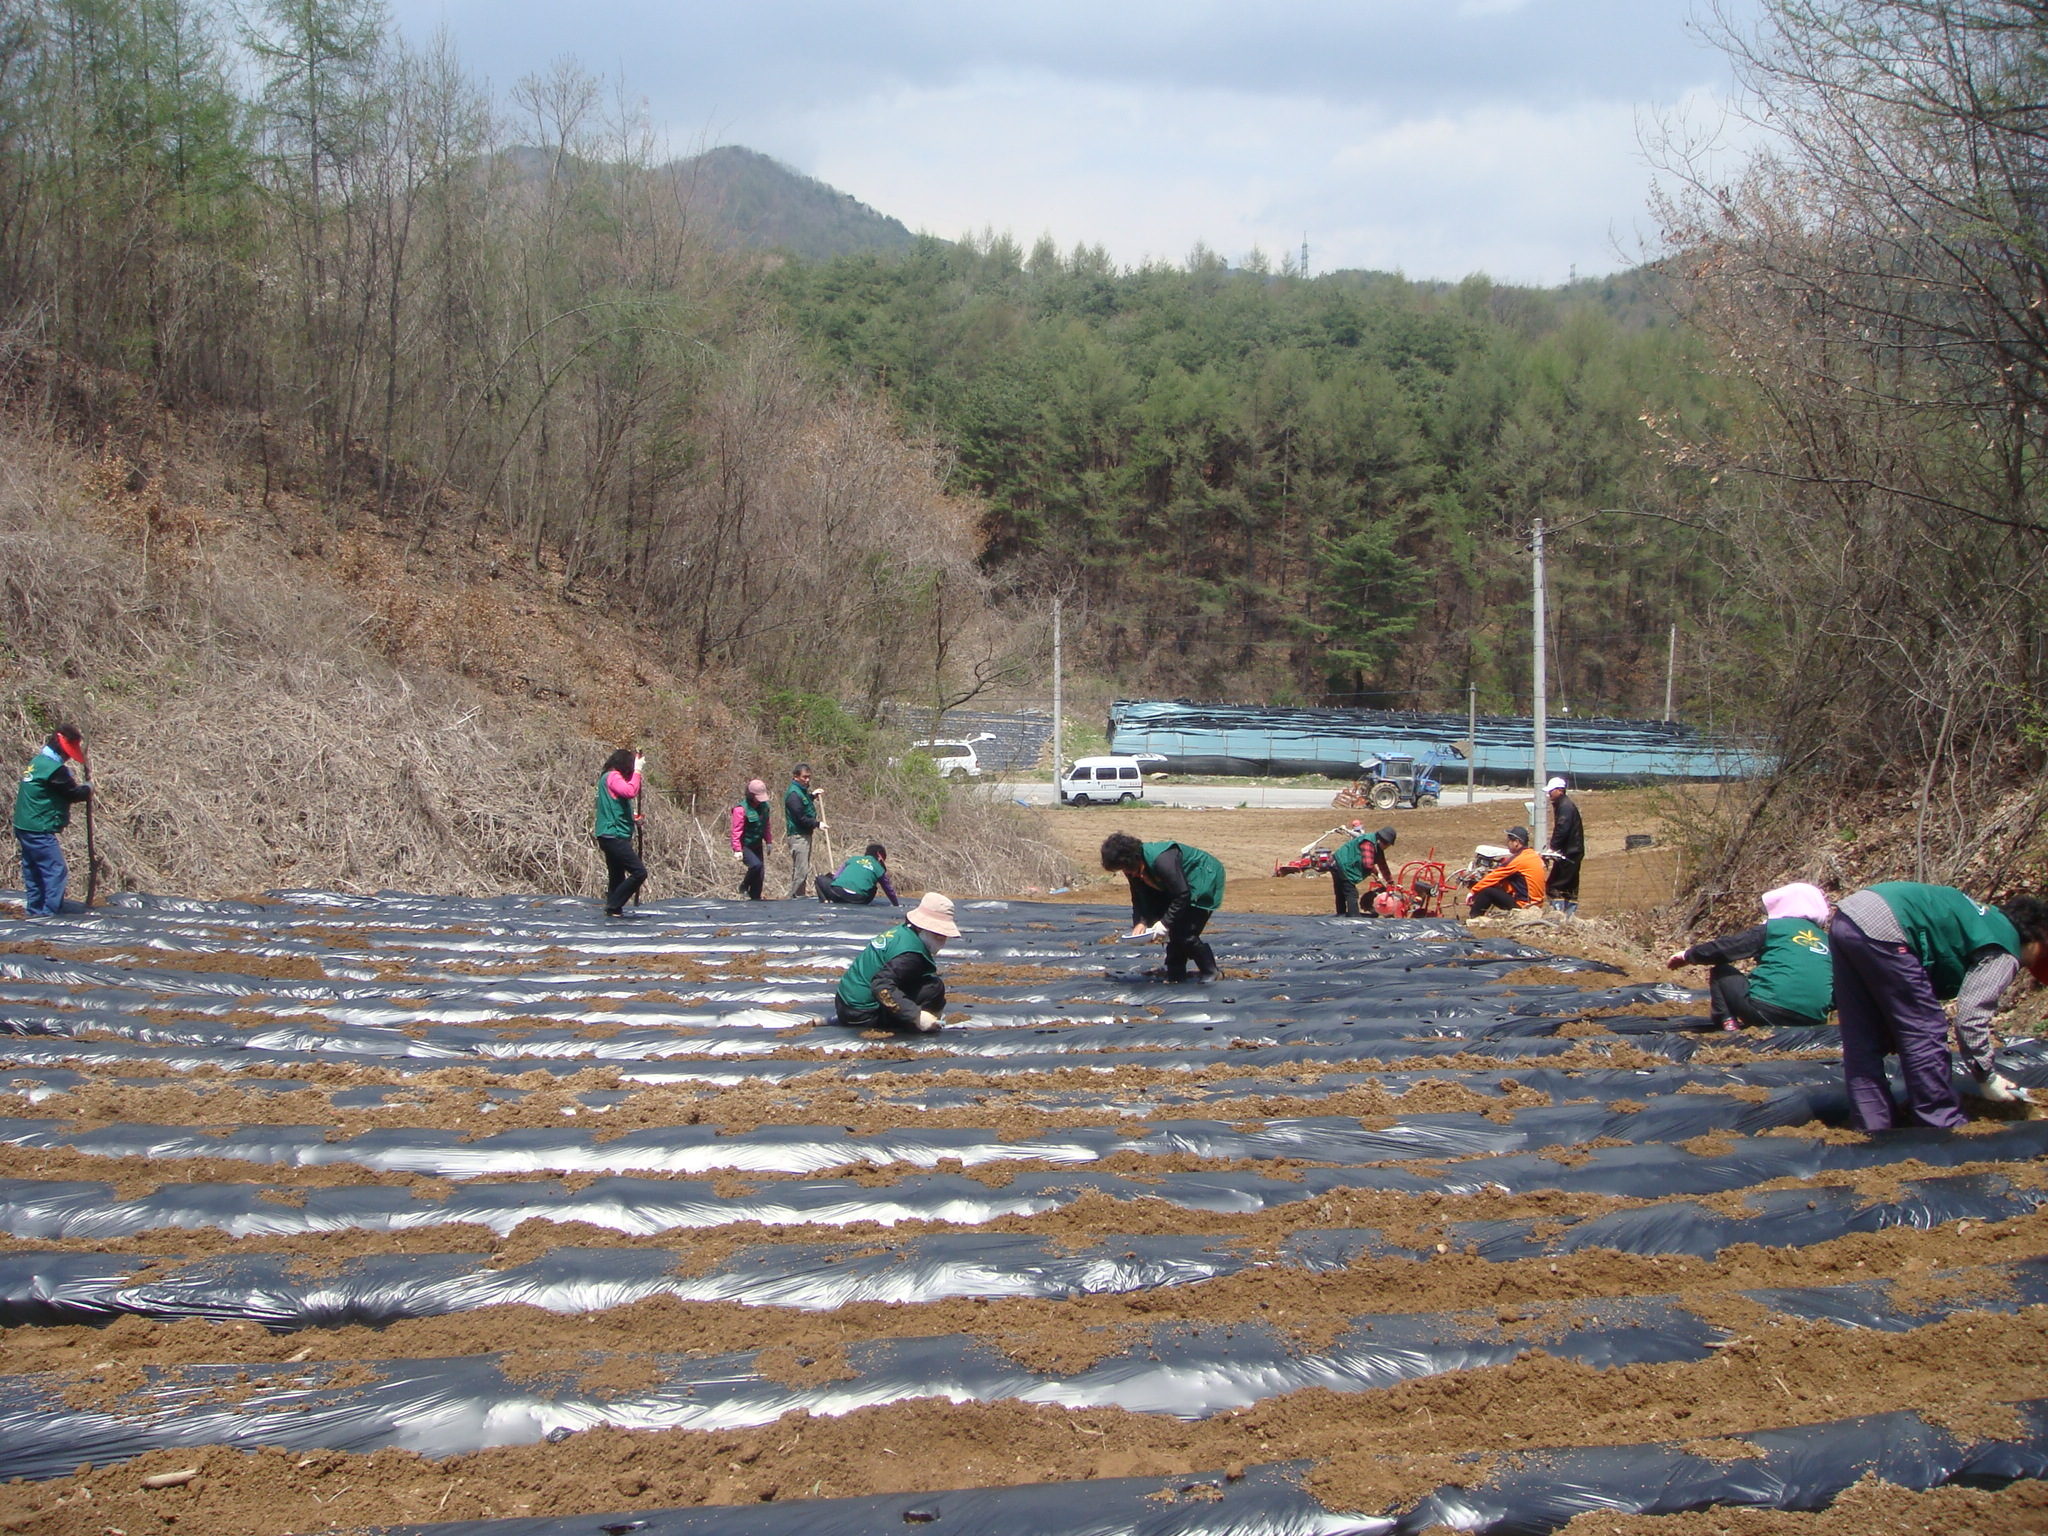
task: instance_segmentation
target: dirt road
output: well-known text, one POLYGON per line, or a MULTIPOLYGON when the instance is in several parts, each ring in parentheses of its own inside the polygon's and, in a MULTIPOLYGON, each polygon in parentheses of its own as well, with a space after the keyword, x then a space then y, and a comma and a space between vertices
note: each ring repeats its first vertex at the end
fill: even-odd
MULTIPOLYGON (((1204 810, 1174 807, 1088 807, 1036 811, 1049 835, 1085 869, 1097 869, 1100 842, 1113 831, 1127 830, 1144 840, 1183 840, 1221 857, 1228 873, 1227 910, 1285 913, 1329 911, 1332 889, 1326 876, 1273 877, 1275 861, 1290 858, 1305 844, 1358 814, 1327 810, 1204 810)), ((1647 910, 1670 900, 1678 862, 1661 825, 1661 810, 1672 792, 1663 790, 1588 791, 1575 797, 1585 819, 1589 853, 1582 881, 1582 914, 1595 917, 1647 910), (1659 845, 1631 852, 1624 849, 1628 834, 1651 834, 1659 845)), ((1520 802, 1504 801, 1467 806, 1454 799, 1433 809, 1366 813, 1368 828, 1392 823, 1400 834, 1395 862, 1437 855, 1454 870, 1467 860, 1475 844, 1499 844, 1507 827, 1527 817, 1520 802)), ((1112 895, 1108 877, 1055 900, 1102 901, 1112 895)))

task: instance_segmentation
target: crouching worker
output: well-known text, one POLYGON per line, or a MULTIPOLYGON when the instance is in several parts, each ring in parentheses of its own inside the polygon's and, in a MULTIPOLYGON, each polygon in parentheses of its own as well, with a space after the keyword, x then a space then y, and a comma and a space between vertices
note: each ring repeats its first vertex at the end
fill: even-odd
POLYGON ((1210 917, 1220 906, 1225 887, 1225 873, 1220 861, 1206 851, 1173 842, 1143 843, 1121 831, 1106 838, 1100 851, 1103 869, 1127 876, 1132 896, 1133 928, 1128 936, 1135 939, 1150 932, 1163 935, 1166 941, 1166 981, 1184 982, 1190 960, 1196 964, 1198 981, 1211 982, 1220 974, 1214 952, 1200 937, 1210 917))
POLYGON ((1723 1029, 1823 1026, 1833 1006, 1832 959, 1825 931, 1829 916, 1826 895, 1815 885, 1797 882, 1766 893, 1761 898, 1767 921, 1748 930, 1699 943, 1672 955, 1666 964, 1674 970, 1690 965, 1711 965, 1709 980, 1711 1016, 1723 1029), (1734 962, 1756 960, 1753 970, 1745 975, 1734 962))
POLYGON ((815 882, 817 898, 822 902, 845 904, 873 904, 878 887, 892 906, 901 906, 900 901, 890 882, 886 867, 886 848, 879 844, 868 844, 863 854, 850 857, 834 875, 817 875, 815 882))
POLYGON ((1526 827, 1516 826, 1508 829, 1505 835, 1509 858, 1476 879, 1471 888, 1468 915, 1477 917, 1496 910, 1506 911, 1543 905, 1546 894, 1546 875, 1542 859, 1530 848, 1530 835, 1526 827))
POLYGON ((854 1028, 894 1028, 929 1033, 940 1028, 946 993, 934 959, 949 938, 960 936, 950 897, 928 892, 905 916, 903 923, 882 933, 865 946, 839 981, 835 1002, 837 1023, 854 1028))
POLYGON ((1375 875, 1382 885, 1392 886, 1394 882, 1386 854, 1397 840, 1397 830, 1389 825, 1370 835, 1362 833, 1336 848, 1331 869, 1336 915, 1361 915, 1358 887, 1375 875))
POLYGON ((2022 1092, 1996 1070, 1990 1020, 2001 996, 2024 968, 2048 986, 2048 901, 2024 895, 1992 908, 1951 887, 1907 882, 1880 882, 1843 898, 1829 927, 1834 996, 1841 1032, 1846 1085, 1856 1126, 1865 1131, 1889 1130, 1902 1118, 1885 1076, 1884 1057, 1897 1053, 1908 1100, 1906 1121, 1929 1127, 1952 1128, 1965 1123, 1954 1082, 1943 999, 1956 1000, 1955 1031, 1962 1059, 1988 1100, 2011 1103, 2022 1092))

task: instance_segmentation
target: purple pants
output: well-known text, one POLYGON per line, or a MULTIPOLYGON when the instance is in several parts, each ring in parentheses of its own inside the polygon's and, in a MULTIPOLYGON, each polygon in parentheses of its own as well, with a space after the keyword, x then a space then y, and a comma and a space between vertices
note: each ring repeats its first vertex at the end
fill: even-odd
POLYGON ((1884 1057, 1897 1053, 1908 1097, 1909 1123, 1952 1129, 1965 1123, 1953 1082, 1947 1018, 1924 967, 1908 946, 1874 940, 1850 919, 1836 913, 1829 927, 1834 996, 1840 1025, 1846 1085, 1855 1124, 1865 1131, 1888 1130, 1901 1122, 1885 1075, 1884 1057))

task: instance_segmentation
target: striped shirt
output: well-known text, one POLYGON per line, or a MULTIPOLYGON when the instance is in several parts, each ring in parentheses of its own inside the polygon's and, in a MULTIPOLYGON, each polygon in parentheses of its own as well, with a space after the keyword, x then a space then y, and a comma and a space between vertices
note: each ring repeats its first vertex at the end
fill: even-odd
MULTIPOLYGON (((2000 998, 2020 973, 2020 960, 2003 949, 1989 948, 1978 953, 1956 996, 1954 1022, 1959 1055, 1974 1077, 1982 1082, 1995 1068, 1996 1040, 1990 1026, 2000 998)), ((1890 906, 1875 892, 1865 888, 1843 898, 1837 910, 1868 937, 1882 943, 1906 945, 1908 940, 1890 906)))

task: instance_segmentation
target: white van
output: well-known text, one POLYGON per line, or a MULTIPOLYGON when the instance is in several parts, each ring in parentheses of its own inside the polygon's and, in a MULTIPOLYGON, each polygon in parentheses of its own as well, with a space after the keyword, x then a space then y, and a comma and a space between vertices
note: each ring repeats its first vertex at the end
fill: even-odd
POLYGON ((1140 758, 1132 756, 1097 756, 1078 759, 1057 782, 1058 797, 1061 804, 1123 803, 1132 801, 1144 795, 1143 770, 1140 758))

